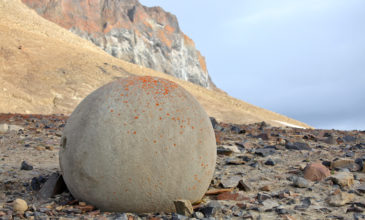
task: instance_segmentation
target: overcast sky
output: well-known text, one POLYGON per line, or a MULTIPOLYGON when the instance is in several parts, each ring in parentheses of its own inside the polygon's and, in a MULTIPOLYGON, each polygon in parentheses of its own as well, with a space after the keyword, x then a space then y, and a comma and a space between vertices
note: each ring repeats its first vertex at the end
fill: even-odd
POLYGON ((217 0, 186 0, 182 1, 162 0, 141 0, 142 5, 153 6, 158 5, 177 16, 182 30, 195 41, 197 47, 206 58, 209 73, 217 86, 235 97, 250 103, 285 115, 304 122, 317 128, 354 129, 365 130, 365 0, 230 0, 225 1, 217 0))

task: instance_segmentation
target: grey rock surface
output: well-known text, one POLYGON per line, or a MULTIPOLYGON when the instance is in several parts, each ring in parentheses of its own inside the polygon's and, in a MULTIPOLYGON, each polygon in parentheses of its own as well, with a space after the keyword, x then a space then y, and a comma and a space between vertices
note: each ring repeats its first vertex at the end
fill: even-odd
POLYGON ((173 201, 181 199, 189 200, 193 203, 201 199, 209 186, 214 171, 216 159, 216 147, 214 131, 207 115, 198 102, 186 91, 175 83, 159 78, 147 77, 131 77, 115 81, 100 88, 92 93, 84 99, 71 115, 64 130, 60 152, 60 165, 65 183, 72 194, 76 198, 94 205, 102 210, 143 213, 149 212, 174 211, 175 207, 173 201))

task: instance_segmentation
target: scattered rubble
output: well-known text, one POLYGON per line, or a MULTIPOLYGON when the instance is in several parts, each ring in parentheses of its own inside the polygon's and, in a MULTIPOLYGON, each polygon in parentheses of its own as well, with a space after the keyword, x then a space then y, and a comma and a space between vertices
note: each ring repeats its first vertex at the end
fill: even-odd
POLYGON ((365 175, 363 163, 365 156, 365 131, 345 131, 271 127, 263 123, 247 125, 233 125, 216 122, 215 131, 220 136, 217 140, 218 154, 216 169, 209 189, 198 204, 175 203, 178 213, 149 213, 143 214, 103 212, 90 204, 75 200, 62 183, 59 173, 58 154, 62 131, 68 117, 60 115, 47 116, 31 115, 14 115, 2 114, 0 118, 0 124, 15 125, 24 128, 19 130, 8 130, 0 135, 0 219, 26 218, 31 219, 63 218, 70 219, 184 219, 192 218, 199 219, 339 219, 365 219, 365 175), (33 166, 33 170, 23 170, 19 168, 22 161, 26 161, 29 165, 33 166), (26 206, 18 208, 19 199, 25 202, 26 206), (38 146, 45 150, 37 150, 38 146))

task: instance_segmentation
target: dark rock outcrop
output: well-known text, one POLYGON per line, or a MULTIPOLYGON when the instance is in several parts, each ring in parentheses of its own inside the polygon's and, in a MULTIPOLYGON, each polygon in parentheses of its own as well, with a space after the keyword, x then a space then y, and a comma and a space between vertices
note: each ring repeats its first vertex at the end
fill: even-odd
POLYGON ((92 42, 103 49, 110 54, 121 59, 159 71, 163 72, 208 88, 216 87, 211 81, 206 66, 205 59, 195 47, 194 42, 180 30, 176 16, 170 13, 166 12, 160 7, 146 7, 142 5, 136 0, 61 0, 57 1, 51 0, 21 0, 29 7, 35 9, 38 14, 55 23, 92 42))

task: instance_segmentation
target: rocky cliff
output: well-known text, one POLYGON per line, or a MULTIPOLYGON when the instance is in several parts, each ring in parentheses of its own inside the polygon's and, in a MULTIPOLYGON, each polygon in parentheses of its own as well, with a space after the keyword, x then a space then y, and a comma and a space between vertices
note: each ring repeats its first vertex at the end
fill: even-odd
POLYGON ((169 13, 158 7, 146 7, 142 5, 136 0, 61 0, 57 1, 51 0, 21 0, 31 8, 35 9, 38 14, 51 21, 94 43, 113 56, 127 61, 147 67, 208 88, 214 87, 208 74, 205 59, 195 47, 194 42, 180 30, 176 16, 169 13))

